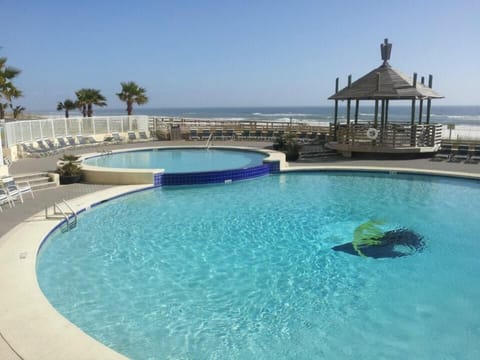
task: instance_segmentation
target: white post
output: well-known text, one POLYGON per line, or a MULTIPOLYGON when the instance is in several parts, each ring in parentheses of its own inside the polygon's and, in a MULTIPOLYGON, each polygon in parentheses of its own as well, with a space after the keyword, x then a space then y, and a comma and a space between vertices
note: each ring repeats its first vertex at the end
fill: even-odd
POLYGON ((33 139, 33 131, 32 126, 32 122, 30 119, 29 123, 30 131, 30 140, 32 143, 33 139))
POLYGON ((55 138, 55 130, 54 121, 52 118, 51 120, 52 136, 52 138, 55 138))
POLYGON ((66 118, 64 118, 65 128, 65 136, 68 136, 68 119, 66 118))
POLYGON ((96 135, 95 122, 96 124, 95 118, 93 118, 92 127, 94 137, 96 135))
POLYGON ((1 164, 4 165, 5 163, 3 155, 2 142, 2 138, 1 133, 5 131, 5 129, 6 128, 2 127, 0 129, 0 154, 1 164))

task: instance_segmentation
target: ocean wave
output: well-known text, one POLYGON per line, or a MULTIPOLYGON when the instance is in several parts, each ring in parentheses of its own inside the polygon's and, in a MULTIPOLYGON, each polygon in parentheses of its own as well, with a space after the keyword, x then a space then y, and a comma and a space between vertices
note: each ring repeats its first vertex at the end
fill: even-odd
POLYGON ((480 115, 445 115, 435 114, 431 114, 431 117, 439 118, 443 118, 455 120, 478 121, 480 121, 480 115))
POLYGON ((295 117, 293 116, 301 117, 316 116, 315 114, 311 114, 295 113, 252 113, 252 116, 272 117, 295 117))
POLYGON ((209 117, 211 116, 207 117, 181 117, 184 119, 188 120, 207 121, 211 120, 216 121, 247 121, 252 120, 251 118, 239 117, 223 117, 219 116, 215 117, 209 117))

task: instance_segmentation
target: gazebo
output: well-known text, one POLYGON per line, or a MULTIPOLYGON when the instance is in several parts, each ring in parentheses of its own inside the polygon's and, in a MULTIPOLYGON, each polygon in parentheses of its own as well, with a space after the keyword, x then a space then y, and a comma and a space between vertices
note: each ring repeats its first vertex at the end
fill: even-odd
POLYGON ((413 73, 413 79, 409 78, 397 70, 391 67, 388 61, 391 54, 392 44, 386 39, 381 45, 382 65, 352 83, 350 74, 348 78, 348 85, 340 91, 338 90, 339 78, 336 79, 335 94, 328 98, 335 101, 334 122, 330 124, 330 134, 333 139, 327 145, 349 157, 355 152, 396 153, 425 153, 437 151, 441 141, 441 124, 430 124, 431 104, 431 99, 444 98, 432 90, 432 75, 430 75, 426 86, 423 76, 420 82, 417 81, 417 74, 413 73), (392 100, 411 101, 410 118, 403 122, 389 122, 389 105, 392 100), (359 120, 359 105, 361 100, 374 101, 374 110, 373 121, 359 120), (339 101, 347 101, 346 112, 346 121, 339 123, 338 106, 339 101), (352 101, 354 101, 354 109, 352 117, 352 101), (424 115, 424 102, 426 102, 426 111, 424 115))

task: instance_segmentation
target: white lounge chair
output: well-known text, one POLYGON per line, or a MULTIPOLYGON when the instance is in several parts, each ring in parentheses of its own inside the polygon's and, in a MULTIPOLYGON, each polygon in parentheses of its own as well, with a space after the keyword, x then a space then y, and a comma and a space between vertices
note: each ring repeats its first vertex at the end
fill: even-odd
POLYGON ((34 197, 33 191, 28 181, 16 183, 13 177, 4 177, 6 178, 2 178, 2 181, 3 185, 7 192, 7 194, 13 198, 19 197, 22 203, 23 203, 23 194, 30 193, 33 199, 34 197))
POLYGON ((9 203, 10 208, 14 206, 13 201, 6 191, 2 188, 0 188, 0 211, 3 212, 2 205, 9 203))

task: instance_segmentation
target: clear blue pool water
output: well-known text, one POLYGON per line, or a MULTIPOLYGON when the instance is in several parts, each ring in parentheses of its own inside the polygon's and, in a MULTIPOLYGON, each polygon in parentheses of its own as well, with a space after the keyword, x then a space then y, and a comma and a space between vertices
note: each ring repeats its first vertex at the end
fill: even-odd
POLYGON ((56 232, 46 242, 39 255, 37 272, 40 286, 51 303, 66 317, 98 340, 133 359, 480 359, 480 281, 480 221, 480 186, 478 182, 398 175, 354 175, 346 173, 296 173, 216 186, 157 189, 122 197, 89 210, 80 216, 78 227, 69 233, 56 232), (405 227, 423 235, 426 245, 425 251, 393 259, 371 259, 333 251, 330 247, 350 241, 357 226, 371 219, 384 219, 384 229, 405 227))
POLYGON ((84 161, 85 164, 95 166, 117 168, 149 169, 162 168, 167 173, 182 173, 215 171, 222 170, 239 169, 261 165, 266 155, 262 153, 250 151, 216 149, 212 148, 208 149, 202 148, 184 148, 180 149, 157 149, 116 153, 109 155, 97 156, 84 161))

